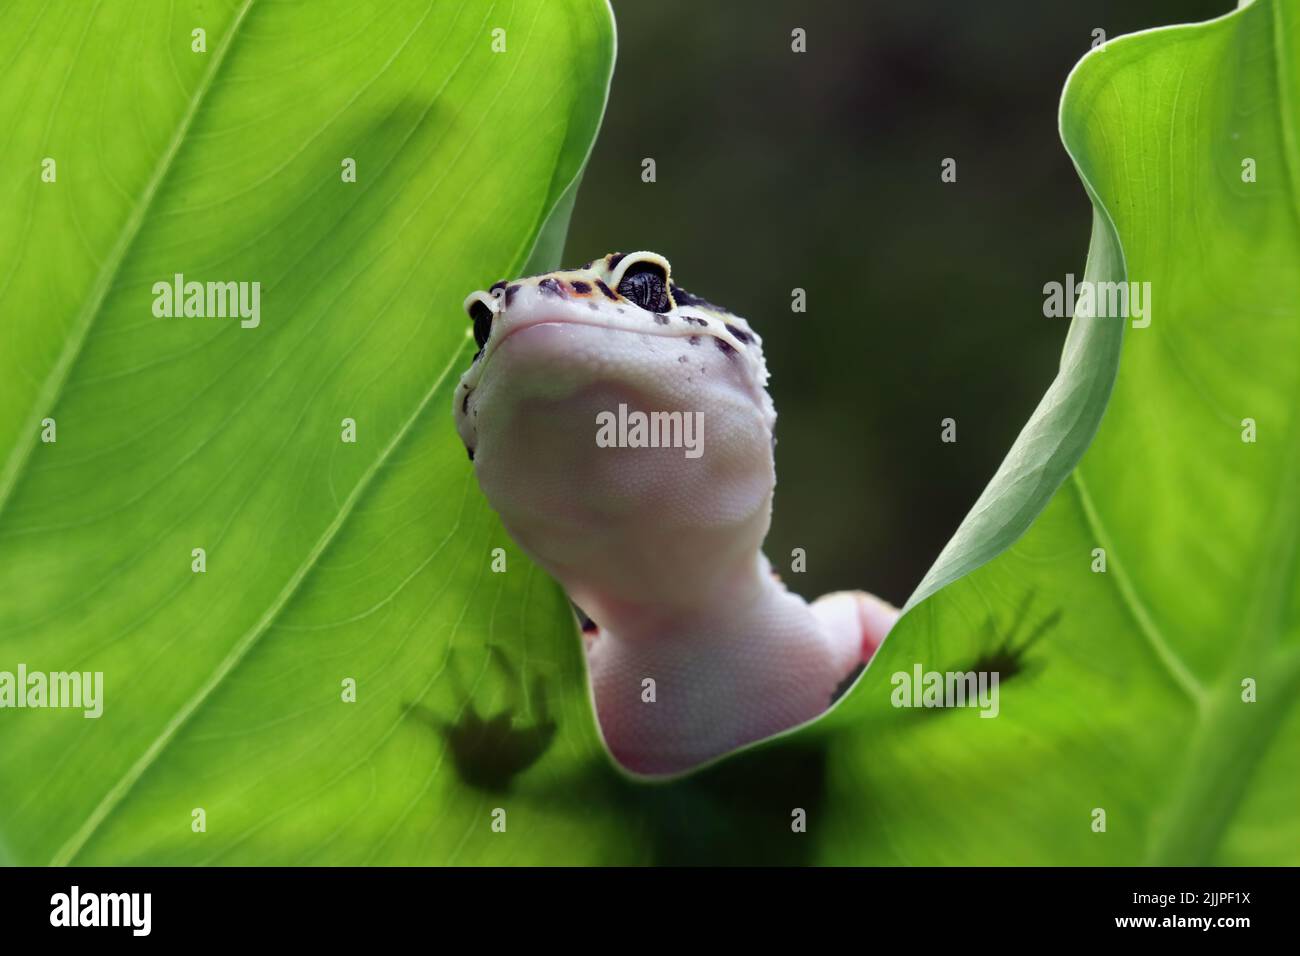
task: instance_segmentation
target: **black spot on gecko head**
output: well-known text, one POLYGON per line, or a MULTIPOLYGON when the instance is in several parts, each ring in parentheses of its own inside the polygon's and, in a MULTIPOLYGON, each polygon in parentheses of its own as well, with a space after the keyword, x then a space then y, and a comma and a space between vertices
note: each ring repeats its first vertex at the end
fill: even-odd
POLYGON ((508 308, 512 303, 513 299, 517 293, 519 288, 517 284, 507 285, 505 292, 505 303, 508 308))
POLYGON ((608 298, 612 300, 617 300, 618 296, 608 286, 603 280, 597 279, 595 283, 598 289, 608 298))
POLYGON ((670 321, 669 317, 667 315, 660 313, 655 313, 654 318, 656 323, 660 325, 668 325, 670 321))
POLYGON ((714 337, 714 342, 717 347, 723 354, 730 355, 735 353, 734 347, 724 340, 722 338, 714 337))
POLYGON ((673 299, 678 306, 699 307, 710 309, 719 312, 730 312, 730 310, 717 305, 699 296, 692 294, 674 283, 670 283, 670 290, 673 299))
POLYGON ((698 346, 700 343, 700 336, 696 335, 691 335, 688 340, 691 346, 698 346))
POLYGON ((500 289, 505 288, 508 284, 507 280, 500 280, 492 285, 489 289, 490 292, 494 292, 500 289))
POLYGON ((468 414, 468 402, 473 390, 472 388, 467 387, 462 402, 462 414, 468 414))
POLYGON ((475 456, 475 452, 473 448, 466 446, 466 450, 468 455, 468 459, 473 463, 475 456))
POLYGON ((570 285, 574 292, 585 295, 591 292, 591 286, 587 282, 575 280, 570 282, 570 285))
POLYGON ((542 280, 538 283, 539 288, 549 295, 561 298, 567 297, 564 287, 559 280, 553 277, 549 277, 542 280))
POLYGON ((615 269, 625 256, 623 253, 614 253, 606 257, 607 264, 607 268, 611 270, 615 269))
POLYGON ((750 344, 753 340, 753 336, 749 333, 729 323, 724 323, 725 328, 739 341, 744 344, 750 344))
POLYGON ((686 323, 696 325, 702 327, 707 327, 708 323, 707 320, 693 316, 684 316, 684 320, 686 323))

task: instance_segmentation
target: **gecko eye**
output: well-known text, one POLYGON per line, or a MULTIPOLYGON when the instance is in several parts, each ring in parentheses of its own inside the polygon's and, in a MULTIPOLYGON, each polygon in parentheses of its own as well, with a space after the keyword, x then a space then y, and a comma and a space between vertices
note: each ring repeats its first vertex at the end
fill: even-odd
POLYGON ((475 340, 480 349, 484 347, 490 335, 493 312, 484 302, 478 299, 474 299, 467 304, 467 311, 473 322, 473 332, 475 340))
POLYGON ((668 292, 668 276, 666 271, 658 262, 642 261, 630 265, 623 274, 618 286, 618 292, 633 303, 644 309, 659 313, 667 312, 671 307, 668 292))

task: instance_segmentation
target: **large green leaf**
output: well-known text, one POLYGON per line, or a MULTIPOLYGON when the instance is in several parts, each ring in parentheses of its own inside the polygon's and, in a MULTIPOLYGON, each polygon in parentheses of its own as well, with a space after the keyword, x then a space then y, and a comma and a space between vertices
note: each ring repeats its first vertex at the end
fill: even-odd
MULTIPOLYGON (((833 816, 822 844, 824 859, 917 863, 1300 863, 1300 713, 1294 705, 1300 685, 1300 126, 1300 10, 1294 2, 1262 0, 1217 21, 1123 37, 1085 58, 1067 84, 1061 108, 1062 135, 1096 204, 1090 276, 1151 283, 1151 325, 1128 328, 1111 402, 1096 439, 1022 539, 990 564, 967 537, 1032 509, 1048 467, 1011 458, 946 555, 948 588, 913 604, 846 705, 833 714, 831 800, 856 802, 864 812, 833 816), (999 719, 979 720, 974 712, 894 709, 889 700, 895 671, 965 671, 980 661, 1003 672, 999 719), (1256 422, 1258 441, 1243 441, 1245 418, 1256 422), (1258 701, 1243 699, 1246 678, 1256 681, 1258 701), (1106 811, 1105 833, 1092 829, 1096 808, 1106 811), (1104 573, 1093 549, 1105 551, 1104 573)), ((1080 317, 1078 326, 1118 321, 1080 317)), ((1067 346, 1063 378, 1075 367, 1067 346)), ((1070 417, 1092 415, 1091 400, 1070 417)))
MULTIPOLYGON (((0 669, 103 671, 104 716, 31 709, 0 711, 0 858, 13 862, 337 862, 544 858, 547 844, 467 843, 490 798, 459 781, 445 726, 510 684, 490 664, 486 642, 509 639, 521 665, 541 681, 580 661, 549 658, 563 609, 554 588, 520 562, 518 574, 490 574, 490 548, 507 543, 485 507, 449 425, 450 387, 471 354, 460 302, 466 291, 523 270, 533 250, 552 257, 605 102, 613 59, 613 22, 605 0, 242 3, 7 4, 0 13, 0 115, 7 117, 0 182, 0 669), (261 282, 261 325, 249 329, 230 319, 155 318, 152 285, 179 272, 188 279, 261 282), (39 441, 44 418, 56 420, 57 442, 39 441), (206 549, 207 573, 192 572, 192 549, 206 549), (343 419, 355 419, 357 442, 341 441, 343 419), (516 634, 554 635, 532 651, 516 634), (344 679, 357 681, 357 702, 343 702, 344 679), (344 159, 356 160, 357 182, 344 182, 344 159), (54 183, 41 180, 46 156, 56 161, 54 183), (194 831, 192 810, 206 811, 206 832, 194 831)), ((551 848, 595 838, 591 817, 567 800, 539 809, 551 848)), ((545 773, 557 780, 582 755, 570 745, 550 748, 545 773)), ((557 697, 556 719, 592 730, 589 709, 557 697)))
MULTIPOLYGON (((363 83, 341 79, 333 109, 303 70, 350 77, 360 51, 326 35, 289 59, 280 7, 248 12, 222 67, 194 66, 167 124, 128 88, 129 126, 116 119, 96 32, 60 61, 24 62, 24 37, 43 28, 33 9, 0 42, 0 61, 20 65, 4 95, 43 105, 12 131, 31 156, 84 152, 98 161, 88 197, 54 199, 8 168, 0 181, 21 226, 0 233, 11 272, 0 305, 18 317, 0 377, 0 448, 19 449, 0 491, 0 662, 106 671, 106 715, 96 722, 58 711, 7 713, 0 763, 0 835, 11 860, 88 862, 613 862, 727 860, 885 863, 1296 862, 1297 632, 1297 402, 1300 374, 1296 113, 1300 32, 1294 5, 1262 2, 1217 22, 1117 39, 1076 68, 1062 104, 1062 135, 1097 209, 1086 277, 1150 280, 1155 304, 1151 327, 1126 331, 1114 320, 1076 319, 1055 386, 865 676, 827 718, 678 780, 647 785, 614 770, 598 742, 580 649, 560 593, 513 551, 479 495, 445 410, 457 364, 458 294, 521 266, 545 213, 566 193, 592 135, 610 59, 604 10, 547 3, 508 9, 510 49, 538 58, 509 81, 484 51, 495 16, 477 3, 442 18, 409 66, 410 111, 382 97, 357 110, 366 129, 308 139, 285 124, 324 128, 363 83), (263 278, 269 288, 262 330, 151 318, 148 283, 176 271, 263 278), (966 669, 982 659, 1006 674, 999 719, 890 706, 893 671, 966 669), (376 149, 365 197, 333 193, 337 158, 361 148, 376 149), (64 130, 54 103, 106 97, 64 130), (32 441, 46 413, 60 422, 56 446, 32 441), (341 417, 357 417, 361 442, 338 443, 341 417), (277 111, 289 88, 314 121, 277 111), (190 548, 208 547, 209 572, 190 574, 190 548), (1258 680, 1259 703, 1241 702, 1240 679, 1258 680), (358 703, 340 701, 342 678, 358 679, 358 703), (1258 421, 1259 442, 1240 441, 1243 417, 1258 421), (74 124, 111 124, 126 144, 74 124), (1245 156, 1257 160, 1259 182, 1240 181, 1245 156), (455 35, 450 65, 428 51, 455 35), (207 833, 191 832, 193 808, 207 810, 207 833), (794 809, 808 811, 808 833, 791 832, 794 809), (1107 549, 1107 573, 1091 572, 1094 548, 1107 549), (1095 807, 1107 810, 1108 832, 1092 832, 1095 807), (505 547, 508 571, 493 572, 493 548, 505 547), (474 14, 458 35, 445 21, 474 14)), ((375 69, 402 42, 374 26, 375 69)), ((78 186, 61 160, 59 191, 78 186)))
POLYGON ((908 610, 851 693, 825 718, 672 785, 645 802, 672 858, 737 858, 880 864, 1300 863, 1300 715, 1294 705, 1300 685, 1300 281, 1300 11, 1294 2, 1262 0, 1217 21, 1123 37, 1084 58, 1067 83, 1061 106, 1061 134, 1096 210, 1085 280, 1151 282, 1151 324, 1080 315, 1071 327, 1057 378, 1002 467, 908 605, 908 610), (998 717, 982 720, 978 710, 893 707, 894 676, 919 666, 926 671, 995 670, 1001 675, 998 717), (791 811, 808 811, 807 834, 790 833, 791 811), (1246 418, 1256 421, 1258 441, 1242 441, 1246 418), (1257 701, 1243 700, 1244 679, 1256 681, 1257 701), (670 828, 674 801, 691 819, 670 828), (1242 181, 1245 159, 1253 159, 1257 181, 1242 181), (1106 553, 1105 572, 1094 571, 1098 547, 1106 553))

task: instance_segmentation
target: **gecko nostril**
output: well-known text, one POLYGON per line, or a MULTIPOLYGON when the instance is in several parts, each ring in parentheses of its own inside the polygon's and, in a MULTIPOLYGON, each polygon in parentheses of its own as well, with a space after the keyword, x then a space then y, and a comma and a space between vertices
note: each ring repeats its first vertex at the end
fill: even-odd
POLYGON ((753 335, 729 323, 724 323, 724 327, 739 341, 744 344, 750 344, 753 340, 753 335))
POLYGON ((549 277, 542 280, 538 283, 539 288, 550 295, 562 298, 566 297, 565 287, 555 277, 549 277))

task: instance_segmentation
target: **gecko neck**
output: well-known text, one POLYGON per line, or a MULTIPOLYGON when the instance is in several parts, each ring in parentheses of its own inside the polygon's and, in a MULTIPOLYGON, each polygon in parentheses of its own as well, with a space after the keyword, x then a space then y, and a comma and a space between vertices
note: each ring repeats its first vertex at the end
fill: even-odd
POLYGON ((632 771, 648 774, 674 773, 814 718, 825 710, 846 670, 808 604, 777 581, 760 554, 747 573, 720 595, 690 612, 659 613, 648 619, 636 613, 616 613, 601 625, 588 657, 594 700, 602 732, 616 760, 632 771))
POLYGON ((784 588, 773 576, 768 560, 760 551, 723 575, 715 567, 707 600, 680 604, 659 600, 648 602, 593 597, 587 605, 577 597, 579 605, 587 609, 603 632, 615 635, 622 642, 661 645, 688 639, 701 628, 722 629, 741 609, 761 606, 784 588))

